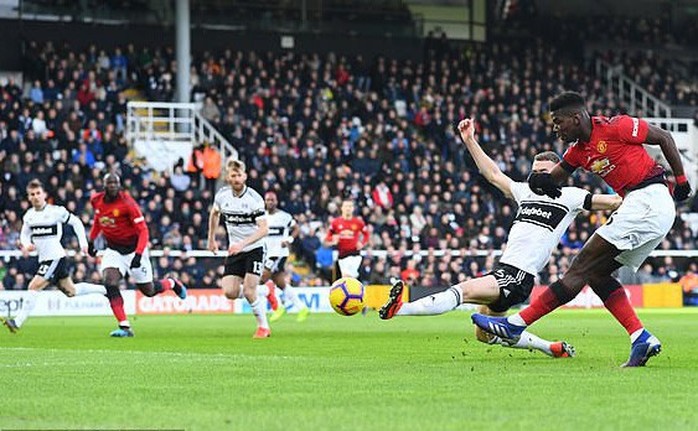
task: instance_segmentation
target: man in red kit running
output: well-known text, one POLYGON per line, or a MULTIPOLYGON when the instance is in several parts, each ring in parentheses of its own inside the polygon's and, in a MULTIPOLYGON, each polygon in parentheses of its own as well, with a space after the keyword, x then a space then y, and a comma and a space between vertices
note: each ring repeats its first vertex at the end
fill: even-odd
POLYGON ((333 220, 328 231, 324 242, 329 246, 336 246, 339 254, 335 270, 340 276, 335 278, 346 277, 358 277, 358 272, 361 261, 360 250, 367 244, 369 237, 368 228, 362 219, 353 215, 355 206, 352 199, 348 197, 343 199, 341 206, 341 215, 333 220))
POLYGON ((151 297, 168 290, 172 290, 182 299, 186 298, 186 288, 182 282, 172 277, 167 277, 153 284, 153 273, 148 250, 149 234, 144 218, 135 200, 126 192, 121 190, 121 179, 116 173, 109 173, 104 177, 105 191, 92 196, 90 201, 95 213, 92 227, 90 232, 89 253, 93 256, 97 255, 93 242, 101 233, 105 239, 107 246, 103 253, 100 266, 108 300, 120 327, 109 334, 113 337, 133 337, 134 335, 124 309, 124 303, 119 288, 120 279, 130 274, 136 282, 136 286, 144 295, 151 297))
POLYGON ((680 201, 687 199, 691 191, 685 176, 679 153, 671 134, 640 119, 623 115, 610 118, 588 115, 583 97, 578 93, 566 92, 553 99, 550 106, 554 130, 562 141, 572 144, 565 153, 561 162, 554 167, 550 173, 536 173, 529 176, 529 185, 535 193, 555 198, 560 196, 560 186, 579 167, 598 175, 624 199, 622 204, 606 223, 595 232, 580 251, 563 277, 551 285, 524 310, 509 317, 490 317, 478 314, 472 316, 473 322, 483 330, 509 340, 517 340, 523 330, 545 315, 571 300, 588 284, 603 301, 605 306, 630 335, 631 349, 629 360, 622 365, 628 367, 644 366, 649 359, 661 352, 660 340, 645 329, 634 311, 622 286, 611 274, 624 265, 636 270, 670 230, 675 218, 675 207, 665 179, 664 169, 649 156, 642 144, 659 145, 677 180, 673 198, 680 201))

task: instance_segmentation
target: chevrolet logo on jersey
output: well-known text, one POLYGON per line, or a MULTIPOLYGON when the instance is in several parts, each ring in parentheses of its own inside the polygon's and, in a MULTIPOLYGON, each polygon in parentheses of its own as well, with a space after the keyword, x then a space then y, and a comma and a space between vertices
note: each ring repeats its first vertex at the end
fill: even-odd
POLYGON ((602 177, 604 177, 614 169, 615 169, 616 165, 610 163, 609 158, 602 158, 604 159, 597 160, 592 163, 590 167, 590 171, 602 177))
POLYGON ((115 225, 115 219, 107 216, 104 216, 99 218, 99 222, 102 226, 106 227, 110 227, 115 225))
POLYGON ((119 209, 114 209, 113 211, 113 215, 114 217, 118 217, 120 214, 120 213, 119 209))

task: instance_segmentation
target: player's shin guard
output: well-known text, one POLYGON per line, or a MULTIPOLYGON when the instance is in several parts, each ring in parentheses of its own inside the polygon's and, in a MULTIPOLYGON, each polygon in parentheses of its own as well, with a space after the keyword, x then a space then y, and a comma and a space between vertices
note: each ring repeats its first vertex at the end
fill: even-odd
POLYGON ((560 279, 544 289, 542 293, 532 301, 528 307, 519 313, 526 325, 530 325, 544 316, 548 314, 560 306, 565 304, 573 299, 577 294, 570 291, 563 283, 560 279))
POLYGON ((601 280, 593 281, 590 285, 594 291, 603 301, 605 307, 625 329, 630 336, 644 328, 631 304, 621 284, 614 278, 609 276, 601 280))
POLYGON ((106 285, 106 295, 109 301, 112 310, 114 315, 118 322, 120 327, 125 328, 130 328, 130 324, 124 309, 124 302, 122 297, 118 286, 112 286, 106 285))

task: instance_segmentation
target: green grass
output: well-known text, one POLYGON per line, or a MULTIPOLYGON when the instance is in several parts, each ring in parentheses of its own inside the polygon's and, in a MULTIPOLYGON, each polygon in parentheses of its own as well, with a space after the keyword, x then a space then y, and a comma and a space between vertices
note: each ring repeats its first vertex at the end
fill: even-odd
POLYGON ((135 339, 110 339, 107 335, 112 328, 111 318, 32 318, 19 334, 0 333, 0 429, 39 428, 85 429, 98 428, 217 430, 229 429, 256 430, 375 429, 379 430, 554 429, 696 429, 698 425, 697 366, 698 351, 697 310, 641 311, 644 322, 664 343, 664 353, 641 369, 618 369, 618 365, 627 359, 629 348, 626 333, 603 311, 559 311, 541 321, 532 330, 545 338, 567 340, 577 347, 577 358, 553 360, 539 353, 488 346, 475 341, 467 313, 456 312, 445 316, 404 318, 382 323, 375 314, 347 318, 334 315, 313 315, 301 325, 288 315, 274 326, 271 340, 252 340, 253 316, 146 316, 135 319, 135 339))

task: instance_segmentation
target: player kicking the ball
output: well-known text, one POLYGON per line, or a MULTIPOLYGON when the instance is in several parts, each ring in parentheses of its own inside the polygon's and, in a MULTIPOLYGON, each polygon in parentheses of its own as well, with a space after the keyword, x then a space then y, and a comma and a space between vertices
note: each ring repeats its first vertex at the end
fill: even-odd
POLYGON ((125 191, 121 190, 121 178, 115 173, 108 173, 104 178, 105 190, 92 196, 90 201, 94 211, 94 218, 90 236, 89 250, 91 255, 97 255, 93 242, 100 234, 106 239, 107 247, 103 252, 100 266, 110 305, 120 327, 109 334, 113 337, 133 337, 134 333, 125 312, 123 298, 120 293, 119 282, 130 274, 136 283, 136 287, 146 296, 151 297, 171 289, 180 298, 185 300, 187 293, 185 285, 171 276, 153 283, 153 273, 148 250, 149 235, 145 220, 135 200, 125 191))
POLYGON ((515 341, 527 326, 571 300, 588 284, 603 301, 605 306, 630 335, 631 348, 630 357, 623 365, 627 367, 644 366, 647 360, 661 351, 661 342, 645 329, 632 307, 622 286, 611 274, 624 265, 636 271, 655 247, 659 244, 672 227, 677 212, 666 182, 664 169, 647 153, 642 144, 658 145, 677 178, 673 197, 680 201, 687 199, 691 191, 685 175, 678 150, 670 133, 639 119, 623 115, 610 118, 589 115, 583 97, 578 93, 566 92, 552 100, 550 107, 554 130, 560 139, 570 144, 561 161, 549 171, 534 173, 529 179, 529 184, 535 193, 554 197, 560 195, 560 186, 579 167, 599 175, 607 184, 624 197, 623 203, 604 225, 598 229, 586 243, 562 278, 549 286, 523 311, 507 318, 492 318, 474 314, 473 321, 484 330, 515 341))
POLYGON ((105 288, 100 285, 89 283, 73 283, 68 271, 68 263, 65 250, 61 244, 64 224, 69 224, 77 236, 81 251, 86 254, 88 250, 88 242, 85 235, 85 230, 80 220, 62 206, 52 205, 46 202, 47 195, 40 181, 36 179, 29 181, 27 187, 28 199, 32 206, 24 215, 20 238, 20 244, 23 249, 30 252, 35 250, 38 252, 39 268, 28 287, 28 294, 18 315, 12 319, 2 319, 5 326, 14 333, 20 329, 35 307, 39 291, 54 283, 59 289, 69 297, 91 294, 106 294, 105 288))
POLYGON ((265 239, 267 250, 267 256, 261 281, 262 285, 271 279, 276 286, 283 291, 283 303, 279 304, 273 288, 267 293, 267 298, 274 311, 268 321, 275 322, 285 314, 287 309, 293 307, 297 312, 297 321, 301 322, 307 320, 309 309, 296 294, 293 287, 287 284, 286 278, 287 274, 285 269, 286 261, 289 255, 289 246, 299 234, 299 228, 292 215, 278 208, 278 199, 275 192, 269 191, 264 195, 269 232, 265 239))
MULTIPOLYGON (((519 209, 509 234, 506 248, 492 272, 486 275, 460 283, 443 292, 423 298, 411 303, 403 303, 401 298, 404 285, 401 280, 393 284, 388 302, 378 311, 381 319, 389 319, 396 315, 434 315, 453 310, 463 303, 482 304, 481 310, 487 314, 502 316, 509 308, 526 300, 529 296, 536 276, 546 265, 552 252, 575 217, 581 210, 615 210, 623 200, 618 195, 593 195, 582 189, 574 187, 564 187, 558 200, 533 193, 528 184, 514 181, 504 174, 493 160, 488 157, 474 137, 474 122, 466 118, 457 125, 462 139, 481 173, 486 179, 519 205, 519 209)), ((476 334, 479 341, 524 349, 535 349, 556 357, 572 356, 575 352, 567 343, 546 341, 526 331, 516 340, 506 340, 496 334, 490 335, 476 327, 476 334)), ((544 152, 535 156, 532 166, 532 173, 549 172, 560 160, 554 152, 544 152)))
POLYGON ((246 185, 246 166, 242 161, 232 159, 228 161, 226 167, 226 180, 229 185, 222 188, 216 193, 210 213, 208 231, 208 249, 216 253, 219 247, 214 234, 222 215, 228 236, 228 255, 225 261, 225 271, 222 280, 222 286, 225 296, 232 300, 245 297, 249 303, 256 318, 258 327, 252 338, 269 338, 271 334, 266 315, 266 302, 257 296, 257 289, 262 272, 265 259, 265 245, 263 239, 269 232, 264 200, 257 192, 246 185))

